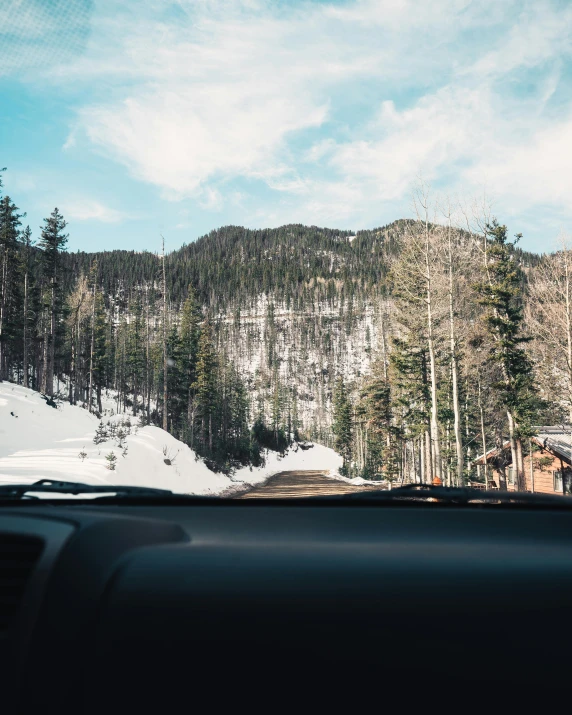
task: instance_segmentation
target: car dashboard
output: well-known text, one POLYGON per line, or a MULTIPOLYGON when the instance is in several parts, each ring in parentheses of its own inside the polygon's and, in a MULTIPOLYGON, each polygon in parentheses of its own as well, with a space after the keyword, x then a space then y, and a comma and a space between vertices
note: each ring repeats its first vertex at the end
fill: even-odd
POLYGON ((448 689, 515 684, 552 689, 568 680, 572 585, 572 512, 568 510, 485 506, 347 504, 308 499, 299 501, 198 500, 189 504, 20 503, 0 511, 0 599, 0 668, 4 678, 3 712, 34 713, 170 712, 172 703, 208 703, 209 709, 234 708, 246 697, 252 709, 353 708, 384 692, 399 692, 403 705, 445 681, 448 689))

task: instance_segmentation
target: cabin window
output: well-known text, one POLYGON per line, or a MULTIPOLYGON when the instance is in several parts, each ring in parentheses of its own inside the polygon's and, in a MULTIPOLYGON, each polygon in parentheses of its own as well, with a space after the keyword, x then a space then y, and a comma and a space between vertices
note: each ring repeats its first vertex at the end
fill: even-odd
POLYGON ((563 491, 562 470, 557 470, 553 472, 553 481, 554 491, 566 494, 572 494, 572 470, 567 467, 564 470, 564 493, 563 491))
POLYGON ((515 483, 516 475, 516 471, 513 467, 509 467, 507 470, 507 474, 508 482, 509 485, 514 485, 515 483))

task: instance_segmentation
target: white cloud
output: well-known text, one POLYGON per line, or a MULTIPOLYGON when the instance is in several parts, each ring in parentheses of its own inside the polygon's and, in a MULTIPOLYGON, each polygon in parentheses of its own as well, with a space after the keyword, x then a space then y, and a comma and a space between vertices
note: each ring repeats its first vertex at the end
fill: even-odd
POLYGON ((572 154, 572 114, 567 119, 555 125, 540 129, 526 142, 512 143, 508 141, 498 144, 464 173, 466 178, 475 182, 485 178, 487 184, 495 194, 508 200, 526 205, 539 204, 568 205, 572 194, 572 173, 570 169, 570 158, 572 154))
POLYGON ((534 67, 555 57, 571 56, 572 50, 572 6, 566 6, 559 12, 554 11, 552 3, 546 2, 538 2, 534 4, 523 4, 520 13, 501 44, 480 56, 477 61, 466 69, 466 73, 481 76, 495 76, 508 74, 518 69, 534 67))
POLYGON ((68 135, 65 142, 62 147, 63 150, 66 151, 75 147, 77 139, 75 130, 72 130, 68 135))
POLYGON ((168 190, 174 198, 194 195, 203 183, 219 176, 257 176, 275 161, 275 153, 289 132, 321 124, 325 115, 324 109, 315 106, 309 97, 299 97, 297 101, 288 102, 280 96, 278 88, 261 93, 255 86, 239 87, 229 85, 224 92, 208 87, 199 87, 194 90, 157 89, 150 94, 128 99, 118 106, 85 108, 80 114, 89 139, 112 154, 129 167, 134 175, 168 190))
POLYGON ((50 70, 50 76, 61 81, 103 79, 112 84, 108 97, 81 109, 78 121, 92 143, 127 166, 135 177, 161 186, 168 198, 197 197, 205 183, 222 178, 243 176, 261 179, 278 191, 303 192, 305 183, 290 164, 298 160, 286 151, 288 140, 302 130, 321 127, 331 117, 330 95, 342 83, 368 78, 403 78, 409 70, 418 71, 423 67, 442 65, 442 57, 412 55, 406 67, 401 58, 403 48, 418 45, 418 24, 425 22, 434 30, 446 22, 444 11, 462 10, 466 4, 459 0, 441 0, 442 12, 412 11, 411 2, 350 2, 346 8, 309 4, 278 13, 270 3, 221 3, 193 3, 183 0, 180 4, 190 20, 170 24, 157 21, 152 15, 104 23, 92 33, 97 39, 83 60, 50 70), (348 23, 353 24, 357 34, 348 34, 348 23), (400 23, 400 33, 395 33, 395 23, 400 23))
POLYGON ((398 112, 391 100, 383 103, 377 125, 371 133, 380 137, 369 140, 360 140, 338 145, 329 162, 341 175, 361 181, 373 182, 377 188, 376 193, 380 200, 389 200, 401 197, 408 191, 416 176, 421 173, 430 178, 439 174, 441 169, 448 167, 478 150, 479 135, 485 125, 489 124, 487 96, 482 92, 465 90, 457 91, 447 88, 430 97, 425 97, 413 108, 398 112))
MULTIPOLYGON (((100 0, 87 53, 78 61, 48 68, 47 80, 94 87, 93 99, 81 107, 64 148, 85 136, 93 147, 127 167, 133 177, 158 186, 165 199, 189 199, 202 210, 221 211, 227 202, 246 213, 251 205, 241 184, 239 192, 233 181, 241 178, 264 183, 276 196, 271 206, 259 206, 254 213, 272 220, 302 220, 314 223, 374 223, 383 205, 404 201, 419 173, 450 190, 470 190, 484 183, 514 206, 528 207, 536 201, 566 206, 571 188, 565 161, 572 144, 567 102, 562 100, 562 75, 572 47, 572 5, 553 2, 438 0, 428 3, 417 0, 349 0, 339 3, 278 4, 267 0, 179 0, 176 20, 160 13, 168 6, 161 3, 124 3, 119 11, 112 0, 100 0), (559 99, 558 112, 549 107, 559 99)), ((117 215, 94 203, 82 213, 92 218, 117 215)))
POLYGON ((121 221, 128 216, 122 212, 106 206, 97 201, 88 199, 80 199, 68 202, 62 205, 62 212, 66 218, 75 219, 81 221, 93 220, 105 223, 116 223, 121 221))
POLYGON ((219 190, 213 187, 207 186, 200 192, 199 204, 202 208, 214 211, 222 209, 223 201, 222 196, 219 190))

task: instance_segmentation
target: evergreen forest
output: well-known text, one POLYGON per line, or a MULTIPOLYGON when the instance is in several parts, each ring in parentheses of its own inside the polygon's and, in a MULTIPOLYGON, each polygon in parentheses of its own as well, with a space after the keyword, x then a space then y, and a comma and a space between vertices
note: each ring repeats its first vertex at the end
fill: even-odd
POLYGON ((572 248, 563 237, 557 252, 539 256, 519 249, 520 234, 506 226, 484 205, 468 210, 432 201, 421 189, 415 196, 416 217, 358 233, 294 224, 273 229, 251 230, 235 226, 223 227, 169 253, 158 235, 156 253, 141 251, 74 252, 65 217, 56 207, 38 227, 30 227, 16 197, 0 196, 0 378, 38 390, 51 405, 63 399, 101 416, 103 396, 112 395, 118 411, 128 411, 142 423, 158 425, 189 445, 213 469, 231 473, 237 466, 261 464, 265 449, 286 450, 294 440, 314 440, 335 448, 343 458, 346 475, 393 482, 440 480, 458 486, 485 476, 473 464, 476 457, 508 441, 518 485, 524 489, 524 458, 537 425, 572 423, 572 248))

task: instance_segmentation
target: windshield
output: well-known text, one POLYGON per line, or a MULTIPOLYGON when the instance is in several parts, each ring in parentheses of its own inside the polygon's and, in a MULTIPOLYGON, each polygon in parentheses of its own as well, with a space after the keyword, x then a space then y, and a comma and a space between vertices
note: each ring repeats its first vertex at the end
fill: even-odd
POLYGON ((570 141, 570 6, 560 2, 381 2, 365 0, 213 1, 4 0, 0 9, 2 114, 0 144, 0 245, 0 486, 80 482, 86 485, 151 487, 180 494, 251 498, 307 497, 394 489, 408 484, 567 495, 572 491, 572 262, 569 153, 570 141))

